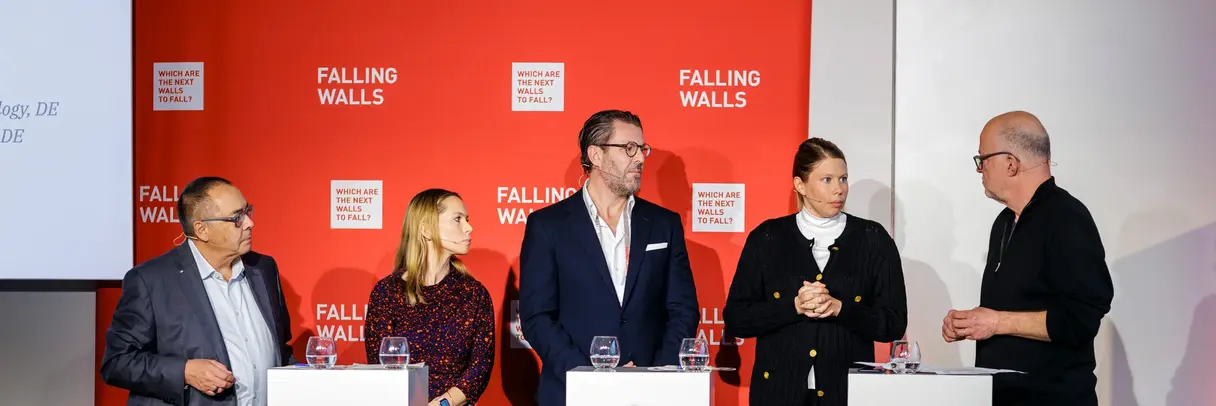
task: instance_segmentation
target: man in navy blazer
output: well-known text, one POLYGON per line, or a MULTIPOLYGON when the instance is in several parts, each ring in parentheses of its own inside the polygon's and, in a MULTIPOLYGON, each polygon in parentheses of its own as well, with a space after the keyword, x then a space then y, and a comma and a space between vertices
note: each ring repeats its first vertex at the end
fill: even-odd
POLYGON ((698 302, 689 263, 680 215, 633 195, 639 190, 643 165, 652 148, 644 141, 640 119, 628 111, 606 110, 589 117, 580 133, 581 162, 588 179, 580 192, 528 216, 520 257, 520 315, 524 337, 539 355, 543 363, 537 396, 539 405, 565 405, 565 372, 579 366, 590 366, 590 343, 594 336, 617 336, 621 366, 677 365, 680 341, 697 336, 698 302))
POLYGON ((252 207, 237 188, 223 178, 203 177, 187 184, 176 205, 187 242, 128 271, 123 280, 122 294, 105 338, 106 343, 100 373, 106 384, 130 390, 128 405, 215 405, 254 406, 266 405, 266 369, 296 363, 287 342, 291 339, 291 326, 274 258, 251 251, 252 207))

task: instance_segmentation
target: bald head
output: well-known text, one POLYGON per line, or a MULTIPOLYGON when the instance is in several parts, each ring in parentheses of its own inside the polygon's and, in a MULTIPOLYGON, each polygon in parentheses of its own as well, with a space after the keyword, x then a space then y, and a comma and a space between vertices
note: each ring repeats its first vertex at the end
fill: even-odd
POLYGON ((1030 113, 1023 111, 1013 111, 996 116, 987 123, 981 133, 981 138, 990 137, 1005 149, 1009 149, 1025 158, 1034 157, 1049 160, 1051 156, 1049 135, 1037 117, 1030 113))

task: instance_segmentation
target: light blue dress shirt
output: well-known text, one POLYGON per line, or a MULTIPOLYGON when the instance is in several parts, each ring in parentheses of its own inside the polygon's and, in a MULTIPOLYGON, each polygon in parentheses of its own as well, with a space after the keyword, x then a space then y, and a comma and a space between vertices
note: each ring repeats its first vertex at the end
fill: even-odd
POLYGON ((260 311, 244 270, 244 264, 239 258, 233 266, 230 280, 226 281, 203 257, 191 239, 187 241, 192 252, 222 335, 235 379, 235 392, 239 406, 267 406, 267 370, 275 365, 278 351, 267 322, 260 311))

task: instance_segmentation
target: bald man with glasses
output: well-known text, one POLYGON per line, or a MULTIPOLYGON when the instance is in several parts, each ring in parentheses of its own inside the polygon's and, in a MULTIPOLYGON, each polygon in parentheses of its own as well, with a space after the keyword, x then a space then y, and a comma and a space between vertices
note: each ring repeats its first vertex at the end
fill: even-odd
POLYGON ((122 294, 107 333, 100 374, 107 384, 130 391, 128 405, 207 405, 262 406, 267 405, 267 368, 296 364, 288 343, 291 338, 290 323, 274 258, 251 251, 253 209, 239 189, 221 177, 201 177, 187 184, 176 204, 186 242, 128 271, 123 280, 122 294))
POLYGON ((1051 171, 1051 143, 1047 132, 1037 117, 1024 111, 1014 111, 992 118, 981 131, 978 154, 972 158, 981 177, 985 195, 1005 206, 992 225, 978 308, 949 311, 943 320, 942 337, 947 342, 970 340, 976 341, 976 366, 1025 372, 996 374, 993 378, 993 406, 1097 406, 1094 341, 1103 318, 1110 310, 1114 292, 1099 231, 1087 206, 1056 183, 1051 171))

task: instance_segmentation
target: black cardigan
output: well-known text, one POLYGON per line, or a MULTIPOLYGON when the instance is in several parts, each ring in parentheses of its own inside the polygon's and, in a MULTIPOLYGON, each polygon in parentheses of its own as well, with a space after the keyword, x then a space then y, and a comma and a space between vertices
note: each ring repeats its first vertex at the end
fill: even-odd
POLYGON ((901 261, 893 240, 880 224, 847 214, 845 229, 832 246, 827 269, 821 272, 811 253, 811 242, 800 233, 794 214, 765 221, 749 234, 732 281, 724 309, 725 337, 756 338, 755 360, 751 374, 750 405, 847 405, 847 373, 855 361, 874 361, 874 342, 890 342, 903 338, 907 323, 907 304, 901 261), (796 312, 793 301, 804 282, 820 280, 842 304, 838 317, 813 319, 796 312), (816 390, 807 390, 807 377, 813 364, 816 368, 816 390))

